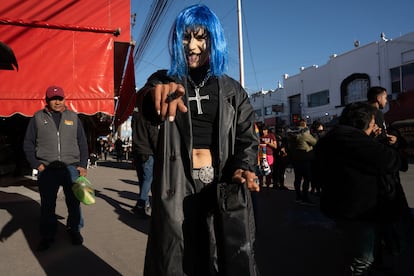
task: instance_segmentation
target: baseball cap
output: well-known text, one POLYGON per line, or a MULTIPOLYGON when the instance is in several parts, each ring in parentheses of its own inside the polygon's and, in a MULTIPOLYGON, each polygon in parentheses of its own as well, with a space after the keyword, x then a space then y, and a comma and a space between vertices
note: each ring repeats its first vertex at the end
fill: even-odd
POLYGON ((55 97, 65 98, 64 97, 64 92, 62 88, 58 86, 51 86, 47 88, 46 93, 46 99, 51 99, 55 97))

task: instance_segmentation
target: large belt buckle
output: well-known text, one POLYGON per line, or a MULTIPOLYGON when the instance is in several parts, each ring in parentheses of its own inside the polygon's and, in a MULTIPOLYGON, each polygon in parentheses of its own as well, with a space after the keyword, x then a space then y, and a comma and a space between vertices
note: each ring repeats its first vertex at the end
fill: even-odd
POLYGON ((203 182, 205 184, 209 184, 213 182, 214 180, 214 168, 211 166, 205 166, 201 168, 200 168, 198 172, 198 177, 202 183, 203 182))

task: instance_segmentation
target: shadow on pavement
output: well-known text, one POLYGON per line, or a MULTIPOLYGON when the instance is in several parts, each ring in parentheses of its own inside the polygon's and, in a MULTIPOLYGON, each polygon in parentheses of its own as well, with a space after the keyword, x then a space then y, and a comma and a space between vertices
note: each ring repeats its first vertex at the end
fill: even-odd
MULTIPOLYGON (((267 188, 263 188, 261 192, 255 195, 256 205, 257 230, 256 245, 256 258, 262 276, 272 276, 276 275, 289 276, 342 276, 345 259, 343 250, 344 246, 342 236, 337 230, 333 221, 321 214, 319 207, 319 197, 310 197, 317 205, 312 207, 295 204, 295 192, 291 190, 283 191, 267 188)), ((413 262, 414 248, 412 248, 399 258, 397 266, 401 276, 413 276, 414 266, 413 262)))
MULTIPOLYGON (((41 252, 35 251, 39 242, 38 225, 40 213, 40 206, 38 202, 28 197, 13 193, 9 193, 0 191, 0 209, 6 210, 10 214, 11 218, 2 228, 0 234, 0 239, 3 244, 7 243, 9 238, 17 232, 22 231, 31 251, 36 258, 46 275, 119 275, 121 274, 87 248, 83 246, 73 246, 67 233, 66 232, 64 223, 58 222, 58 230, 53 245, 47 251, 41 252)), ((3 267, 4 275, 13 275, 13 267, 9 265, 9 268, 3 267), (10 269, 9 273, 4 271, 6 269, 10 269)))
POLYGON ((134 169, 134 168, 131 162, 126 161, 120 162, 105 160, 107 161, 101 161, 97 162, 97 166, 107 167, 121 169, 127 170, 131 170, 134 169))
MULTIPOLYGON (((150 226, 149 219, 142 218, 142 220, 130 211, 133 206, 124 203, 102 193, 98 191, 95 191, 95 196, 100 198, 104 200, 114 208, 115 213, 117 213, 120 221, 132 228, 137 230, 147 235, 149 231, 149 224, 150 226)), ((105 188, 105 190, 109 190, 115 192, 117 192, 120 197, 131 199, 136 199, 137 195, 134 193, 127 191, 121 191, 114 189, 109 188, 105 188)))
POLYGON ((138 186, 138 181, 136 181, 128 179, 120 179, 120 181, 122 181, 124 183, 136 186, 138 186))
MULTIPOLYGON (((118 193, 119 197, 135 201, 137 200, 138 194, 135 192, 133 192, 125 190, 119 190, 111 188, 104 188, 104 190, 108 190, 109 191, 118 193)), ((131 205, 127 204, 125 204, 120 202, 119 201, 120 205, 129 206, 131 205)), ((131 208, 133 207, 132 205, 131 208)))
MULTIPOLYGON (((325 276, 341 275, 342 263, 341 245, 338 239, 337 233, 333 229, 334 225, 332 221, 322 216, 319 212, 318 206, 302 206, 295 203, 295 192, 290 190, 288 191, 282 191, 269 188, 263 188, 261 192, 257 194, 256 199, 257 203, 257 238, 256 251, 257 259, 260 270, 262 276, 271 276, 275 275, 292 276, 306 275, 307 276, 325 276)), ((317 199, 312 198, 316 203, 317 199)))

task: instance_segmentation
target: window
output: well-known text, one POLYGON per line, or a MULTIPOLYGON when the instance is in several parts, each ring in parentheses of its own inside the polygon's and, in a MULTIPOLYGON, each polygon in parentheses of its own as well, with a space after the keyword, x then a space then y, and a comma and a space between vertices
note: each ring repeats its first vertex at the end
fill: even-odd
POLYGON ((392 89, 391 93, 393 94, 397 94, 401 92, 401 84, 400 71, 400 67, 396 67, 398 68, 393 68, 390 70, 391 78, 391 83, 392 89))
POLYGON ((347 104, 355 102, 364 101, 367 99, 366 96, 368 90, 369 84, 368 80, 366 79, 355 79, 349 83, 347 87, 347 95, 345 99, 345 104, 347 104))
POLYGON ((403 92, 414 91, 414 63, 409 63, 411 64, 407 64, 400 67, 392 68, 390 71, 391 76, 392 94, 397 94, 403 92))
POLYGON ((355 73, 344 79, 341 85, 341 105, 343 106, 349 103, 366 100, 366 94, 370 85, 370 77, 366 74, 355 73))
POLYGON ((324 105, 329 104, 329 90, 325 90, 323 91, 318 92, 311 94, 310 93, 307 97, 308 103, 308 107, 315 107, 324 105))
POLYGON ((414 91, 414 63, 410 63, 412 64, 409 64, 402 66, 402 90, 403 92, 414 91))
POLYGON ((265 115, 272 115, 272 106, 267 106, 269 107, 265 107, 265 115))
POLYGON ((262 116, 262 112, 261 109, 257 109, 255 110, 256 116, 261 117, 262 116))

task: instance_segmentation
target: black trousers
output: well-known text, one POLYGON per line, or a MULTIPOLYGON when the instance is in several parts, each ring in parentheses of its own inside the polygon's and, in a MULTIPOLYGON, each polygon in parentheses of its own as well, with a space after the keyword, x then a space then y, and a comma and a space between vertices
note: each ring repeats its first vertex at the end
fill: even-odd
POLYGON ((39 191, 41 199, 40 235, 44 238, 54 239, 57 227, 57 219, 55 214, 57 194, 60 186, 62 185, 65 196, 65 200, 68 211, 67 226, 70 229, 74 231, 79 231, 82 226, 82 222, 80 204, 79 200, 74 195, 72 189, 74 175, 77 170, 73 167, 66 167, 62 168, 47 168, 39 174, 38 182, 39 186, 39 191))

